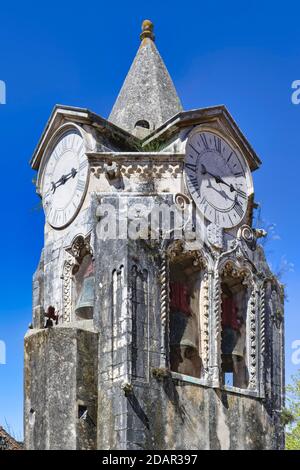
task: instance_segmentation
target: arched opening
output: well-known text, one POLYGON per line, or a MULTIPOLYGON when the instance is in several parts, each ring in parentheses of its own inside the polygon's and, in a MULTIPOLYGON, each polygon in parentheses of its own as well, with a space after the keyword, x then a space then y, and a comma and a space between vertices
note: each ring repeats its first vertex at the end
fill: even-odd
POLYGON ((91 254, 86 254, 82 259, 80 265, 75 267, 74 282, 74 296, 75 314, 77 319, 93 319, 94 303, 94 265, 91 254))
POLYGON ((135 127, 136 128, 138 127, 146 129, 150 129, 150 123, 146 120, 138 120, 135 124, 134 128, 135 127))
POLYGON ((170 367, 172 371, 193 377, 200 378, 202 373, 202 364, 200 348, 200 311, 201 307, 200 296, 202 277, 202 272, 200 267, 194 263, 194 257, 186 256, 170 262, 169 276, 170 300, 169 318, 170 336, 170 367))
POLYGON ((221 324, 222 328, 221 343, 221 366, 224 385, 234 386, 243 389, 248 387, 249 379, 246 356, 247 350, 247 315, 249 296, 247 287, 243 283, 243 277, 234 277, 229 274, 225 274, 222 278, 221 287, 221 298, 222 302, 221 307, 221 324))

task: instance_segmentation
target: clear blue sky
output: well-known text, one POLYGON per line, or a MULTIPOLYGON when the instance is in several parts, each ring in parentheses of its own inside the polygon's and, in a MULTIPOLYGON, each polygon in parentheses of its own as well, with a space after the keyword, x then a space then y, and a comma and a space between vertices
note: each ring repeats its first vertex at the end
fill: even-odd
POLYGON ((0 365, 0 424, 6 419, 17 436, 22 436, 23 337, 31 317, 31 277, 36 267, 43 242, 43 213, 34 209, 38 202, 31 180, 35 176, 27 164, 53 107, 57 103, 90 108, 102 116, 107 117, 139 45, 140 26, 143 19, 149 18, 155 23, 156 43, 165 61, 186 110, 219 104, 225 104, 263 161, 263 166, 255 175, 256 200, 262 204, 264 219, 276 225, 276 238, 267 245, 272 266, 278 266, 282 257, 295 268, 285 274, 284 281, 287 285, 288 301, 286 305, 286 356, 287 378, 299 367, 291 363, 291 342, 300 338, 300 319, 298 306, 300 302, 299 198, 300 194, 300 107, 291 103, 291 83, 300 77, 300 45, 299 40, 300 2, 249 1, 209 2, 139 1, 85 2, 53 1, 49 2, 2 2, 0 9, 0 79, 7 83, 7 105, 0 105, 1 202, 2 224, 0 235, 1 253, 0 287, 1 291, 0 318, 0 339, 7 343, 7 365, 0 365))

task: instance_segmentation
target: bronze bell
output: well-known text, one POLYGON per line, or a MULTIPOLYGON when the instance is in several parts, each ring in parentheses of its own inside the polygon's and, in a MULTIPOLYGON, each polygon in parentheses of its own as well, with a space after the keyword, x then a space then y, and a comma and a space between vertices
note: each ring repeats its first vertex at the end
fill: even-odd
POLYGON ((94 299, 94 276, 90 276, 85 278, 84 277, 82 288, 76 305, 75 312, 77 316, 83 319, 93 319, 94 299))

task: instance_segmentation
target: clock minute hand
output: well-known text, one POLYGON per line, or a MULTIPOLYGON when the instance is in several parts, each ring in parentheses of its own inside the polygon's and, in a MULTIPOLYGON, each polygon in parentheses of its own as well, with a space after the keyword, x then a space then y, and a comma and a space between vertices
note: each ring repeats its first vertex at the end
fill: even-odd
POLYGON ((207 171, 206 166, 205 168, 204 164, 201 164, 201 173, 204 174, 208 174, 214 178, 217 183, 221 183, 229 187, 231 192, 236 191, 236 190, 233 185, 228 183, 223 180, 220 176, 212 174, 211 172, 207 171))
POLYGON ((60 186, 65 184, 69 179, 76 176, 77 172, 77 170, 73 168, 72 168, 70 172, 66 175, 62 175, 60 179, 55 183, 53 182, 51 183, 52 185, 51 189, 53 192, 54 193, 56 189, 60 186))

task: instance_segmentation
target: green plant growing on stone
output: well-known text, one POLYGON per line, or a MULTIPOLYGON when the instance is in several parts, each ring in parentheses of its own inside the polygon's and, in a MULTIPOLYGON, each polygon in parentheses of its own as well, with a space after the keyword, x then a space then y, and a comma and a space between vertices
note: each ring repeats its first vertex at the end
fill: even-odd
POLYGON ((147 152, 160 152, 162 149, 162 143, 158 141, 152 141, 142 146, 142 151, 147 152))
POLYGON ((167 369, 165 368, 154 368, 153 367, 152 372, 153 377, 159 380, 165 379, 165 378, 169 377, 170 373, 171 372, 167 369))
POLYGON ((300 370, 296 375, 292 377, 292 383, 286 387, 287 396, 286 397, 287 404, 287 408, 283 410, 281 418, 283 423, 287 425, 286 432, 286 450, 300 450, 300 370))
POLYGON ((141 142, 137 142, 133 143, 133 148, 134 146, 135 151, 140 152, 149 152, 147 153, 155 152, 159 152, 162 150, 163 146, 162 142, 158 141, 152 141, 148 143, 145 144, 144 145, 142 141, 141 142))
POLYGON ((122 384, 122 389, 124 392, 125 396, 128 396, 132 394, 133 392, 133 385, 127 382, 126 382, 122 384))

